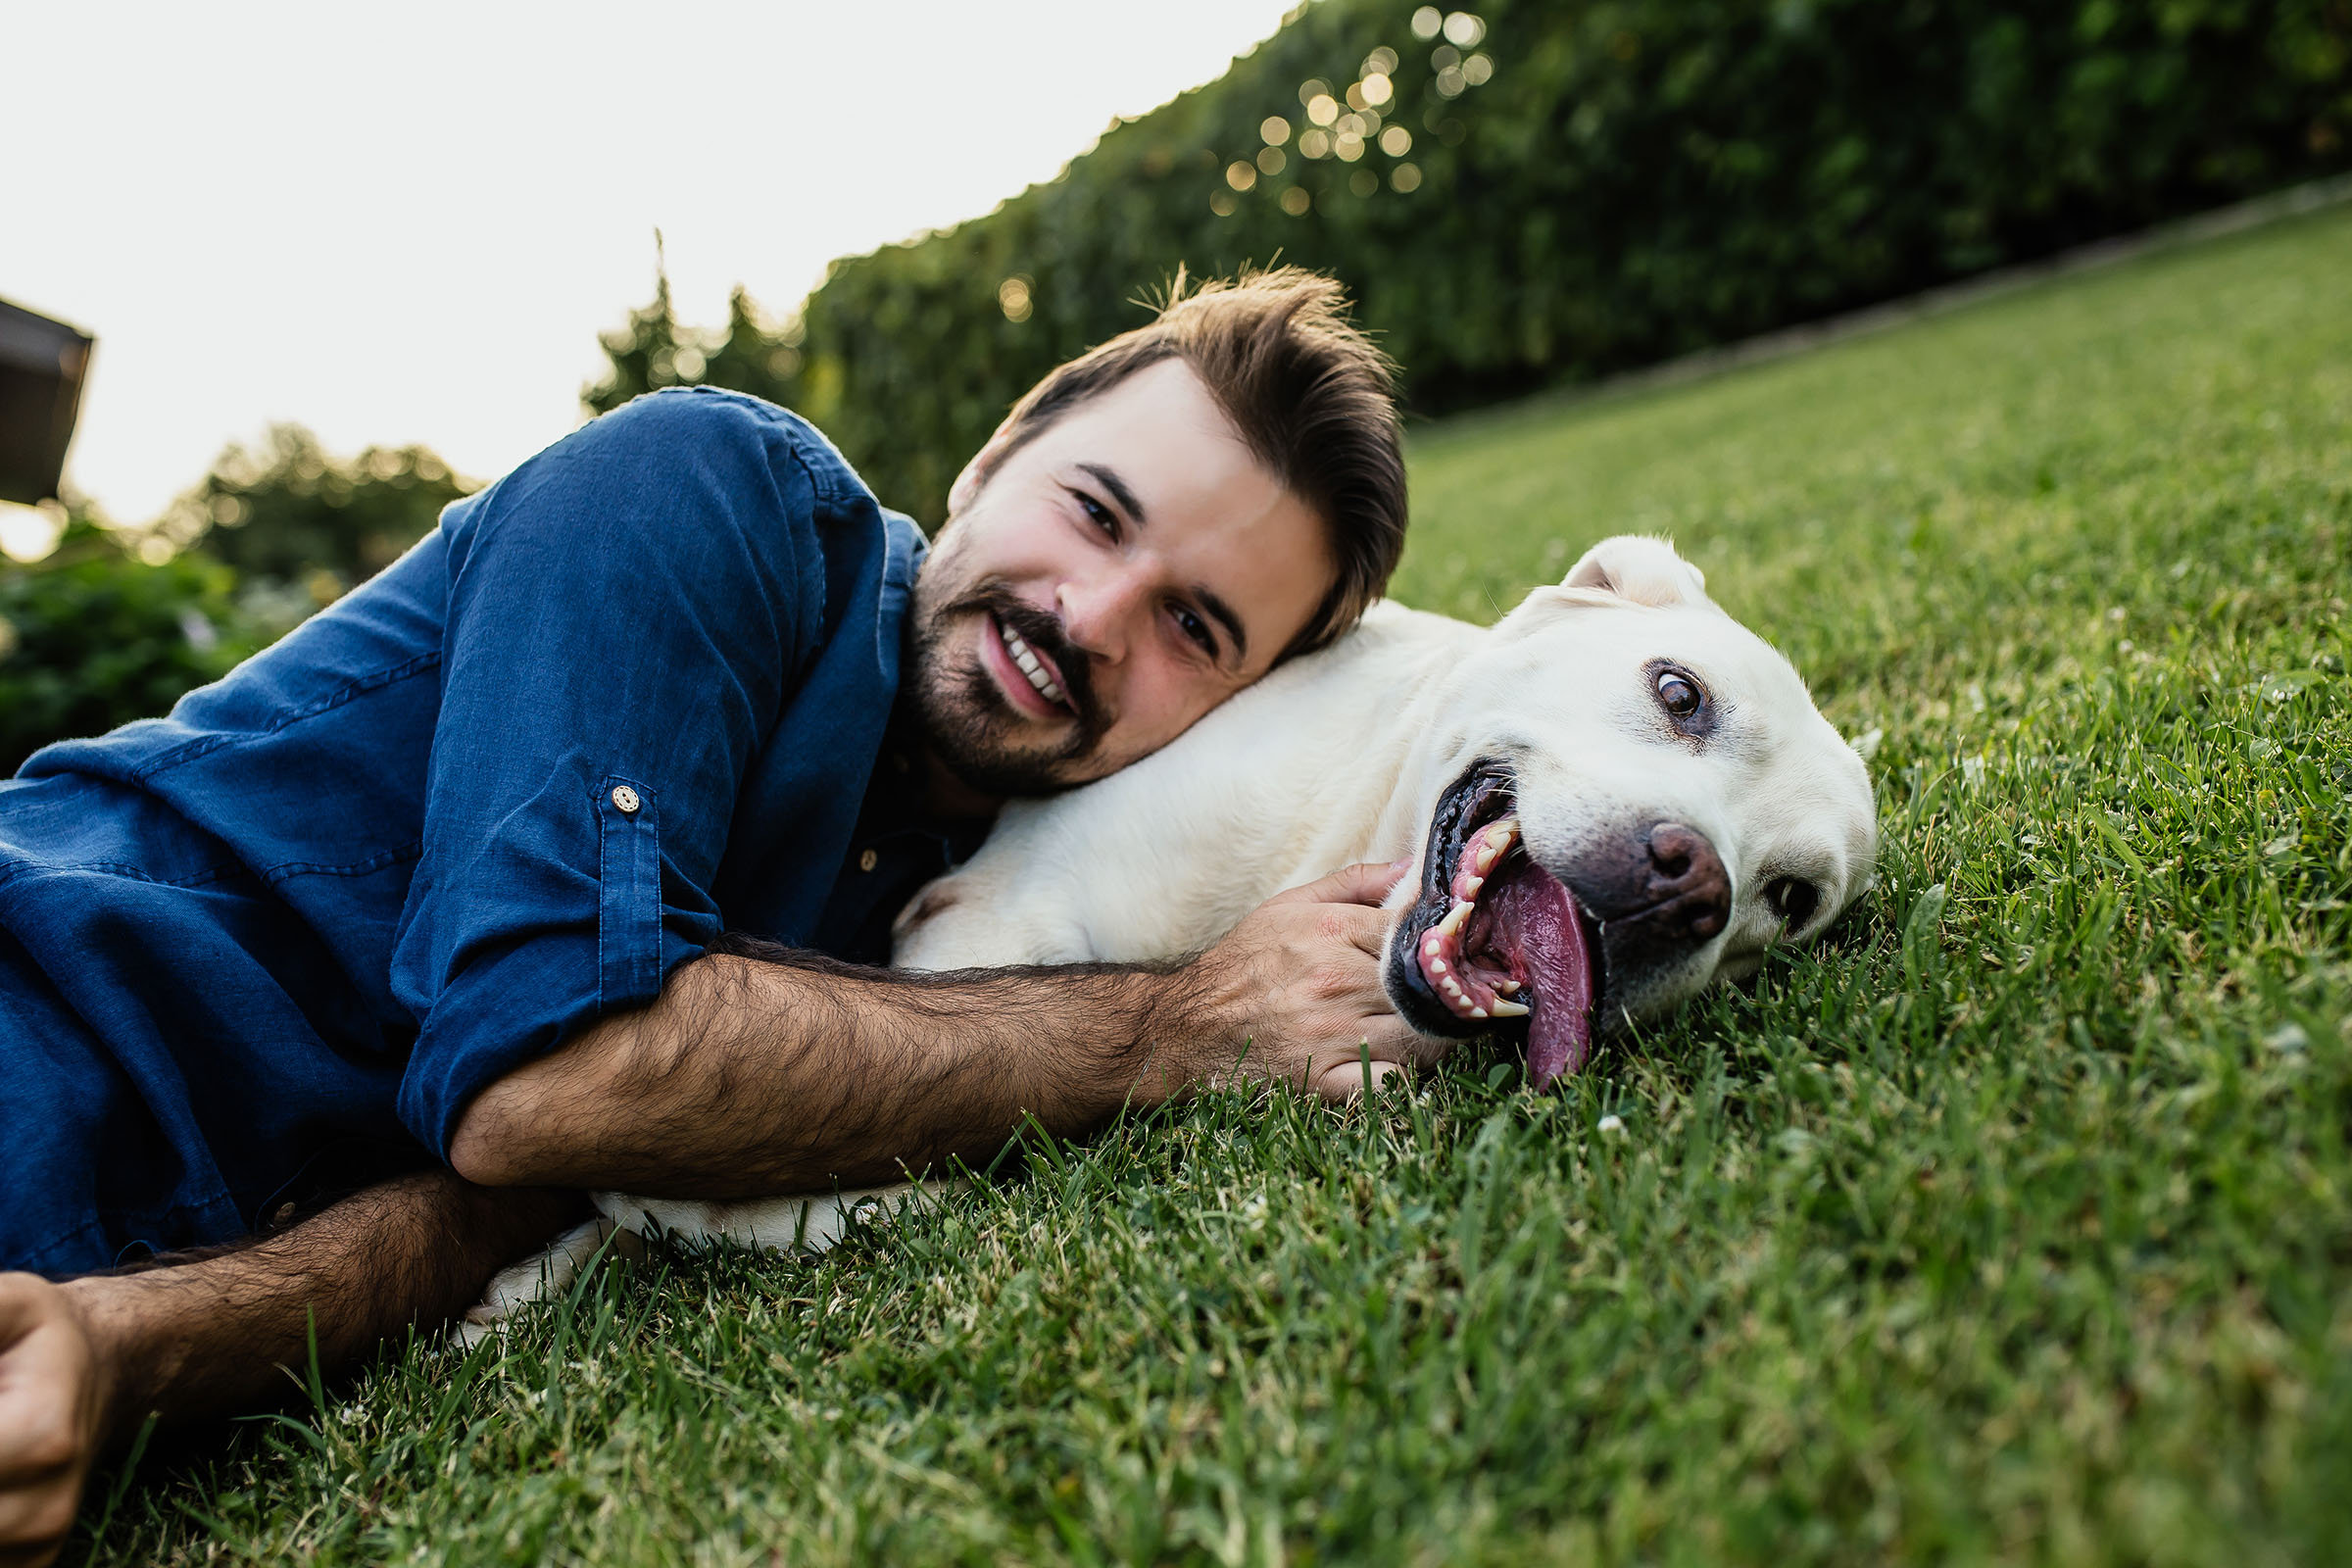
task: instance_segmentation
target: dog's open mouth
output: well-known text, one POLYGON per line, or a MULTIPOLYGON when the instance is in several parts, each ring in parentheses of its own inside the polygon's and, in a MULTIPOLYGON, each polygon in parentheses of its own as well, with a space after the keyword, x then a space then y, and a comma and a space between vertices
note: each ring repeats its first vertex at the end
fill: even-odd
POLYGON ((1522 848, 1510 774, 1497 763, 1481 763, 1468 770, 1440 800, 1425 850, 1421 893, 1400 927, 1392 957, 1417 1024, 1448 1033, 1465 1033, 1525 1018, 1528 1079, 1537 1090, 1582 1068, 1591 1054, 1595 1003, 1601 989, 1598 930, 1565 885, 1534 860, 1522 848))

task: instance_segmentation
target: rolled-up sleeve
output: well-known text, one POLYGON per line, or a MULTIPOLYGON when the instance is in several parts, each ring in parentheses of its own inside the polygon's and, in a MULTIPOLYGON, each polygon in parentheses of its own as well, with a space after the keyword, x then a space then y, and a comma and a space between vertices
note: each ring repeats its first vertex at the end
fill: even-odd
POLYGON ((392 985, 419 1028, 398 1098, 403 1123, 442 1153, 474 1094, 603 1015, 651 1002, 674 967, 701 953, 720 928, 711 891, 744 776, 821 633, 827 580, 814 519, 825 500, 802 456, 803 425, 746 398, 666 394, 640 400, 558 444, 445 516, 449 576, 439 711, 428 769, 421 857, 395 935, 392 985))

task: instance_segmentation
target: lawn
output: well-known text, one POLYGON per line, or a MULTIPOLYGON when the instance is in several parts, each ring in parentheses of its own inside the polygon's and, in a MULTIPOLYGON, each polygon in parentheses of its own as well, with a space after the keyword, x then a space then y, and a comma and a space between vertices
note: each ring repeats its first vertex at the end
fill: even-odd
POLYGON ((602 1276, 501 1351, 394 1353, 345 1395, 151 1457, 87 1509, 97 1559, 659 1562, 1837 1562, 2302 1563, 2352 1560, 2352 214, 2340 210, 2052 282, 1913 325, 1668 390, 1527 405, 1428 429, 1414 441, 1415 537, 1396 591, 1409 602, 1487 619, 1608 531, 1670 532, 1729 608, 1791 654, 1834 720, 1871 755, 1886 840, 1878 888, 1824 946, 1689 1009, 1553 1095, 1527 1094, 1507 1053, 1470 1049, 1446 1075, 1358 1109, 1217 1098, 1071 1148, 1033 1144, 970 1195, 814 1261, 677 1254, 602 1276))

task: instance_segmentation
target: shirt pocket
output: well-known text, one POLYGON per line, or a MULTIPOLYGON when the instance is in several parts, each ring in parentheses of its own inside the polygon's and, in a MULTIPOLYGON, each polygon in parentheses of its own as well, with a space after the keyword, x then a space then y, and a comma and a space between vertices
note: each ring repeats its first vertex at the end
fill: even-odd
POLYGON ((654 792, 640 781, 609 775, 601 781, 596 807, 600 829, 599 1014, 650 1003, 660 991, 662 967, 661 857, 657 804, 654 792))

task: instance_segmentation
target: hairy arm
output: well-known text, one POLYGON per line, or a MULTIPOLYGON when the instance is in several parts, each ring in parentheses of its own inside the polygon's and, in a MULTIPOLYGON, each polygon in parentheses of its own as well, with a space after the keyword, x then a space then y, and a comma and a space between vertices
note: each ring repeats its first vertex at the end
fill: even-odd
POLYGON ((1334 1097, 1361 1091, 1368 1051, 1375 1080, 1435 1049, 1396 1019, 1379 985, 1384 919, 1376 906, 1396 878, 1394 867, 1356 866, 1272 900, 1200 958, 1166 969, 1092 965, 921 976, 858 969, 797 954, 773 959, 716 953, 682 966, 654 1005, 605 1021, 564 1048, 497 1081, 468 1106, 451 1146, 452 1164, 476 1182, 619 1189, 649 1195, 729 1200, 889 1181, 956 1155, 984 1160, 1029 1116, 1055 1134, 1088 1131, 1130 1103, 1152 1103, 1234 1074, 1279 1079, 1334 1097))
POLYGON ((266 1403, 288 1389, 286 1368, 307 1367, 314 1322, 320 1364, 331 1373, 409 1325, 437 1326, 476 1302, 492 1274, 587 1212, 577 1193, 485 1190, 441 1170, 400 1178, 353 1196, 275 1236, 190 1261, 54 1284, 29 1274, 0 1274, 0 1563, 50 1561, 71 1528, 83 1480, 94 1458, 154 1411, 169 1420, 217 1416, 266 1403))

